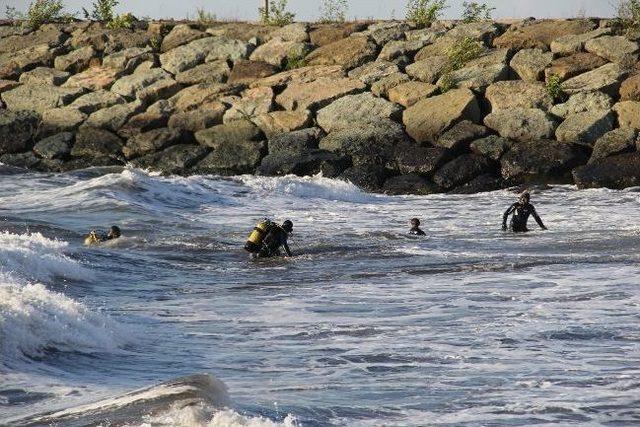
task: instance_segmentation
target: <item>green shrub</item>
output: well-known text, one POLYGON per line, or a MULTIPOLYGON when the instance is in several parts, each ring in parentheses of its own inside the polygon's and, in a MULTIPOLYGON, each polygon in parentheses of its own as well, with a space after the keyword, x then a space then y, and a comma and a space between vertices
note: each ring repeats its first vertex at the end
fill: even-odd
POLYGON ((413 22, 418 26, 423 28, 428 27, 440 17, 443 11, 447 8, 446 4, 446 0, 408 0, 406 19, 413 22))
POLYGON ((206 27, 213 25, 217 22, 217 16, 211 12, 207 11, 203 8, 197 8, 196 22, 200 25, 206 27))
POLYGON ((320 17, 319 22, 324 23, 342 23, 346 21, 346 13, 348 9, 348 0, 321 0, 320 13, 320 17))
POLYGON ((559 76, 555 75, 551 75, 547 80, 546 84, 546 88, 549 95, 553 98, 554 102, 562 101, 567 97, 563 89, 562 80, 559 76))
POLYGON ((6 6, 6 15, 9 20, 16 21, 22 21, 23 25, 33 30, 40 28, 44 24, 70 18, 73 16, 67 14, 63 14, 64 6, 62 0, 36 0, 31 3, 26 13, 17 11, 15 7, 6 6))
POLYGON ((465 1, 463 4, 464 11, 463 12, 462 18, 465 23, 478 22, 484 20, 491 20, 491 13, 496 9, 485 4, 486 3, 470 2, 465 1))
POLYGON ((268 25, 280 26, 284 26, 292 23, 295 17, 295 14, 286 10, 287 8, 288 0, 268 0, 268 7, 263 7, 259 8, 259 12, 262 22, 268 25))
POLYGON ((636 32, 640 31, 640 0, 620 0, 617 9, 617 19, 623 30, 628 33, 636 32))
POLYGON ((471 61, 480 57, 485 53, 485 47, 480 43, 469 37, 467 37, 456 42, 447 52, 447 64, 440 81, 440 88, 443 93, 455 87, 456 83, 453 77, 453 72, 463 68, 471 61))
POLYGON ((305 52, 299 51, 295 52, 290 52, 287 58, 285 66, 285 70, 291 70, 301 68, 307 66, 307 64, 305 52))
POLYGON ((97 21, 104 22, 108 23, 112 21, 116 18, 115 8, 118 6, 119 2, 118 0, 95 0, 93 3, 93 9, 90 14, 86 9, 83 8, 84 14, 86 19, 92 19, 97 21))
POLYGON ((107 28, 112 29, 132 29, 137 19, 130 13, 126 13, 124 14, 118 15, 111 20, 107 24, 107 28))

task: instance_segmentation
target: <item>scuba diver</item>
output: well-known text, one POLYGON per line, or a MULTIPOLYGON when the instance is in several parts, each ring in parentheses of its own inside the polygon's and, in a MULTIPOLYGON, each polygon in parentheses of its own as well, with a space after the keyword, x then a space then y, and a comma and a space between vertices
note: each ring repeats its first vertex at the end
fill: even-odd
POLYGON ((289 220, 284 221, 281 226, 267 219, 266 219, 257 224, 253 231, 250 235, 245 245, 245 249, 251 254, 252 258, 267 258, 277 256, 281 256, 280 247, 284 248, 285 252, 288 257, 293 256, 288 245, 288 237, 293 229, 293 223, 289 220))
POLYGON ((420 221, 418 218, 414 218, 410 220, 411 228, 409 232, 410 235, 420 236, 424 236, 427 234, 422 230, 420 228, 420 221))
POLYGON ((91 233, 86 237, 84 241, 85 245, 94 245, 108 241, 117 239, 121 237, 121 231, 119 227, 114 225, 110 227, 109 233, 99 233, 95 230, 91 231, 91 233))
POLYGON ((513 204, 503 215, 503 223, 502 227, 506 232, 507 228, 507 220, 509 215, 513 214, 510 227, 513 232, 528 232, 527 223, 529 216, 532 215, 541 229, 546 230, 548 229, 543 223, 532 204, 530 204, 530 194, 527 191, 520 196, 519 201, 513 204))

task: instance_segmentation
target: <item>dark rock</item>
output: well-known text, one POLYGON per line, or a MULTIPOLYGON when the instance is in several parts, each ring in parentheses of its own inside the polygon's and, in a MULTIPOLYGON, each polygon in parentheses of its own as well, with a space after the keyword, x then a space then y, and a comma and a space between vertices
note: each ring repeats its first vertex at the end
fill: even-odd
POLYGON ((540 182, 547 183, 570 183, 570 173, 572 169, 587 162, 588 157, 583 148, 574 145, 548 140, 515 143, 510 150, 502 157, 501 162, 502 175, 504 179, 514 183, 540 182))
POLYGON ((156 129, 168 126, 169 114, 161 111, 146 111, 130 118, 128 122, 118 131, 118 135, 127 140, 141 133, 150 131, 156 129))
POLYGON ((167 148, 173 145, 194 143, 192 135, 185 131, 178 129, 161 128, 142 133, 131 138, 123 148, 123 152, 126 158, 130 159, 150 154, 167 148))
POLYGON ((468 149, 471 142, 480 138, 487 136, 489 132, 485 126, 475 124, 471 121, 465 120, 455 125, 441 136, 435 143, 435 145, 457 152, 463 151, 468 149))
POLYGON ((210 150, 199 145, 191 144, 181 144, 172 146, 160 152, 141 157, 132 161, 133 166, 161 172, 167 174, 174 174, 185 175, 191 167, 195 165, 207 155, 210 150))
POLYGON ((633 152, 605 158, 594 163, 576 168, 573 172, 573 177, 576 185, 582 189, 604 187, 614 189, 622 189, 636 186, 640 186, 640 152, 633 152))
POLYGON ((69 171, 99 167, 118 166, 124 165, 123 160, 112 156, 103 156, 105 155, 94 158, 86 157, 73 159, 62 164, 61 167, 62 171, 69 171))
POLYGON ((409 195, 413 194, 418 195, 427 195, 441 192, 438 186, 426 179, 418 175, 399 175, 401 176, 392 177, 386 180, 383 187, 383 192, 390 195, 409 195))
POLYGON ((200 131, 222 124, 224 115, 227 108, 222 102, 214 102, 212 103, 206 103, 195 109, 186 111, 179 111, 172 114, 168 121, 168 126, 172 128, 178 128, 188 130, 194 133, 200 131))
POLYGON ((504 153, 515 143, 511 140, 494 135, 492 135, 475 141, 470 144, 471 151, 475 153, 497 161, 501 158, 504 153))
POLYGON ((619 128, 605 134, 596 141, 589 163, 594 163, 604 158, 623 153, 628 152, 636 151, 636 138, 638 134, 636 130, 629 128, 619 128))
POLYGON ((219 142, 214 150, 198 163, 194 170, 198 173, 226 175, 247 174, 255 172, 262 159, 266 153, 266 145, 264 141, 252 141, 248 140, 235 142, 227 141, 219 142))
POLYGON ((372 192, 379 192, 382 188, 389 174, 389 172, 383 166, 371 164, 363 164, 361 165, 356 165, 349 168, 339 175, 339 178, 343 180, 348 181, 360 188, 372 192))
POLYGON ((44 139, 40 141, 34 146, 33 150, 38 156, 48 160, 57 159, 65 159, 69 157, 74 142, 75 136, 72 132, 63 132, 44 139))
POLYGON ((14 111, 0 110, 0 154, 25 152, 24 151, 30 150, 40 122, 40 116, 34 112, 28 111, 14 111))
POLYGON ((392 168, 397 169, 403 174, 415 174, 428 176, 432 176, 434 172, 450 159, 450 153, 445 148, 432 146, 423 146, 409 142, 410 143, 400 144, 395 148, 394 160, 392 164, 392 168))
POLYGON ((11 166, 28 169, 32 169, 38 164, 40 160, 31 152, 25 152, 27 153, 9 154, 4 154, 0 155, 0 163, 11 166))
POLYGON ((479 176, 491 172, 495 169, 494 163, 489 159, 476 154, 464 154, 447 163, 435 173, 433 179, 436 184, 444 189, 449 190, 467 183, 479 176))
POLYGON ((247 120, 238 120, 226 124, 215 126, 211 128, 200 131, 196 133, 196 140, 202 145, 216 149, 222 145, 227 144, 231 145, 236 142, 241 141, 261 141, 264 137, 263 132, 254 124, 247 120))
POLYGON ((249 84, 259 79, 271 76, 279 72, 279 68, 275 66, 262 61, 253 61, 241 59, 236 61, 228 79, 228 84, 249 84))
POLYGON ((323 176, 332 178, 338 176, 352 164, 348 157, 324 150, 314 149, 308 149, 306 150, 287 152, 281 151, 267 155, 262 161, 257 174, 269 176, 281 176, 291 174, 302 176, 307 176, 322 173, 323 176))
POLYGON ((117 157, 121 156, 123 144, 120 138, 108 130, 98 128, 83 126, 78 131, 76 135, 76 141, 71 151, 71 155, 75 157, 86 157, 93 158, 108 157, 112 156, 117 157))
POLYGON ((287 133, 279 135, 268 141, 269 154, 282 153, 299 153, 313 149, 318 148, 318 140, 323 131, 317 128, 310 128, 287 133))
POLYGON ((466 184, 455 188, 449 193, 458 194, 473 194, 498 190, 504 187, 504 182, 501 177, 491 174, 485 174, 478 176, 466 184))

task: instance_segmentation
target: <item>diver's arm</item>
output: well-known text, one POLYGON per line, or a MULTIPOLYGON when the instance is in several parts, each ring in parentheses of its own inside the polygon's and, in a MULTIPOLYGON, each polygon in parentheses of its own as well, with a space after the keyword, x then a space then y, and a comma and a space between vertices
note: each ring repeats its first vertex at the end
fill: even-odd
POLYGON ((535 220, 542 230, 547 230, 547 228, 544 224, 534 208, 532 206, 532 214, 535 220))
POLYGON ((503 221, 502 228, 503 230, 507 230, 507 222, 509 215, 511 215, 513 212, 515 208, 516 204, 512 204, 505 212, 503 216, 503 221))
POLYGON ((284 242, 282 245, 285 250, 286 253, 288 257, 292 257, 292 254, 289 247, 287 242, 284 242))

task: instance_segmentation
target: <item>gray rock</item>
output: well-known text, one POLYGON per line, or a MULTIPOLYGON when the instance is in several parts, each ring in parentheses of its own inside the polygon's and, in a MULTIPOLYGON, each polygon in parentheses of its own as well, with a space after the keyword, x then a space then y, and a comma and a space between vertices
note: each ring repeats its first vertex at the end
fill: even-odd
POLYGON ((194 41, 186 45, 180 46, 174 49, 164 53, 159 56, 160 63, 162 68, 174 75, 192 68, 199 64, 204 63, 209 51, 208 47, 202 45, 202 42, 210 39, 208 38, 194 41))
POLYGON ((258 175, 273 176, 282 176, 292 174, 302 176, 309 176, 321 173, 324 177, 335 178, 351 166, 350 160, 346 157, 329 151, 316 149, 309 149, 305 150, 287 153, 283 152, 271 153, 263 158, 260 165, 257 170, 258 175))
POLYGON ((272 89, 268 87, 250 88, 242 93, 242 98, 231 101, 231 108, 226 111, 223 118, 223 123, 227 123, 236 120, 252 120, 256 117, 268 113, 272 110, 274 98, 274 93, 272 89))
POLYGON ((380 192, 389 174, 385 168, 381 166, 373 164, 363 164, 361 165, 355 165, 348 168, 337 177, 340 179, 349 182, 366 191, 373 192, 380 192))
POLYGON ((638 61, 638 51, 640 50, 640 46, 636 42, 632 41, 625 37, 621 36, 603 36, 587 41, 585 44, 585 49, 589 52, 593 53, 609 61, 627 65, 631 65, 638 61))
POLYGON ((176 81, 181 84, 186 85, 192 85, 202 83, 222 83, 226 82, 231 71, 226 61, 219 60, 199 65, 191 69, 176 75, 176 81))
POLYGON ((439 88, 435 85, 418 81, 412 81, 395 86, 388 90, 388 97, 390 101, 403 106, 403 107, 408 108, 421 100, 429 97, 435 94, 439 91, 439 88))
POLYGON ((10 166, 27 169, 33 169, 40 163, 40 159, 39 159, 31 152, 25 152, 27 153, 8 154, 4 154, 0 155, 0 163, 10 166))
POLYGON ((215 37, 211 40, 207 39, 207 52, 206 62, 210 62, 214 61, 223 60, 229 61, 235 63, 240 60, 248 58, 249 56, 255 48, 254 44, 235 39, 232 39, 224 37, 215 37))
POLYGON ((144 111, 143 105, 140 102, 136 101, 125 104, 118 104, 95 112, 91 114, 84 124, 90 127, 106 129, 115 132, 124 126, 131 117, 144 111))
POLYGON ((404 174, 411 174, 425 176, 431 176, 450 159, 451 155, 447 150, 441 147, 433 146, 422 146, 412 142, 398 144, 395 148, 394 157, 390 166, 404 174))
POLYGON ((396 120, 400 118, 401 114, 401 109, 396 105, 381 98, 377 98, 370 93, 364 93, 362 94, 346 96, 339 99, 328 106, 318 111, 317 117, 317 121, 320 127, 327 133, 361 124, 375 124, 385 120, 396 120))
POLYGON ((507 64, 508 54, 508 50, 504 50, 492 51, 477 59, 470 61, 462 68, 449 73, 441 77, 437 84, 442 87, 450 85, 454 87, 471 89, 479 92, 483 92, 487 86, 495 82, 508 79, 509 75, 509 68, 507 64))
POLYGON ((358 79, 368 86, 370 86, 374 83, 399 71, 397 65, 386 61, 378 61, 372 62, 363 65, 350 71, 348 74, 349 78, 358 79))
POLYGON ((618 64, 610 63, 591 71, 572 78, 564 82, 562 88, 569 95, 581 92, 585 92, 600 91, 612 96, 616 95, 620 87, 621 82, 628 73, 618 64))
POLYGON ((80 72, 88 68, 93 58, 96 57, 96 52, 92 47, 88 46, 73 51, 66 55, 56 56, 54 63, 54 67, 58 70, 68 72, 75 74, 80 72))
POLYGON ((138 158, 132 161, 133 166, 161 172, 165 174, 177 174, 184 175, 209 153, 209 149, 196 144, 179 144, 167 148, 163 151, 138 158))
POLYGON ((84 90, 79 88, 66 88, 43 86, 23 85, 11 90, 3 93, 2 98, 8 109, 16 111, 21 110, 31 110, 40 113, 50 109, 66 106, 70 104, 74 100, 84 93, 84 90))
POLYGON ((591 164, 576 168, 573 172, 574 183, 581 189, 590 188, 600 188, 604 187, 614 189, 621 189, 632 187, 640 186, 640 152, 622 154, 605 158, 591 164))
POLYGON ((375 60, 378 53, 378 49, 374 41, 366 37, 349 37, 323 46, 317 49, 307 56, 307 61, 309 65, 339 65, 346 70, 356 68, 368 62, 375 60))
POLYGON ((376 82, 371 85, 371 91, 375 96, 382 97, 387 97, 390 90, 397 86, 410 81, 409 76, 403 73, 394 73, 394 74, 387 76, 376 82))
POLYGON ((137 67, 146 62, 155 63, 155 57, 151 48, 147 47, 142 48, 138 47, 134 47, 132 48, 126 49, 104 57, 102 64, 105 67, 113 69, 119 73, 126 74, 133 73, 137 67))
POLYGON ((506 110, 516 108, 536 108, 548 111, 553 105, 553 100, 549 94, 544 84, 537 82, 513 81, 496 82, 487 88, 485 96, 491 107, 492 111, 501 110, 506 110))
POLYGON ((122 151, 124 155, 127 159, 132 159, 154 153, 165 149, 173 145, 194 143, 194 142, 187 132, 179 129, 161 128, 141 133, 128 140, 122 151))
POLYGON ((269 139, 281 134, 303 129, 311 126, 313 121, 310 111, 306 110, 299 110, 295 111, 276 111, 260 115, 256 117, 252 120, 264 133, 267 137, 269 139))
POLYGON ((282 134, 270 139, 268 143, 269 154, 298 153, 318 148, 318 141, 322 131, 317 128, 310 128, 282 134))
POLYGON ((200 173, 204 173, 226 175, 232 175, 254 173, 259 165, 262 159, 266 154, 266 145, 264 141, 239 140, 235 142, 228 141, 220 142, 214 150, 198 163, 195 169, 200 173))
POLYGON ((250 56, 250 60, 264 62, 279 67, 284 66, 288 60, 304 58, 311 50, 311 45, 307 43, 303 43, 292 41, 285 41, 279 38, 273 38, 268 42, 256 48, 250 56))
POLYGON ((464 154, 447 163, 434 174, 433 180, 438 186, 446 190, 449 190, 467 183, 479 176, 493 171, 495 167, 492 161, 476 154, 464 154))
POLYGON ((551 116, 542 110, 538 109, 530 109, 516 108, 518 109, 498 110, 493 112, 484 118, 484 122, 486 126, 494 130, 502 137, 518 141, 530 141, 551 138, 554 134, 557 125, 551 116))
POLYGON ((549 52, 545 52, 540 49, 522 49, 512 58, 510 65, 512 69, 516 72, 521 79, 529 82, 533 82, 543 80, 545 70, 551 63, 553 59, 553 54, 549 52))
POLYGON ((453 152, 457 152, 462 150, 466 151, 469 147, 469 144, 473 141, 488 135, 488 128, 466 120, 458 123, 444 133, 442 135, 435 143, 435 145, 445 148, 453 152))
POLYGON ((405 33, 413 28, 405 22, 383 22, 370 25, 366 31, 359 33, 354 33, 351 37, 370 37, 378 46, 384 46, 390 42, 400 40, 405 38, 405 33))
POLYGON ((309 42, 309 25, 306 23, 293 23, 280 28, 271 34, 273 38, 279 38, 284 41, 297 42, 309 42))
POLYGON ((26 151, 30 149, 38 127, 40 122, 40 115, 29 111, 14 111, 0 110, 0 154, 15 153, 26 151))
POLYGON ((44 139, 38 142, 33 148, 34 153, 43 158, 51 160, 54 159, 65 159, 69 157, 75 139, 75 135, 71 132, 63 132, 44 139))
POLYGON ((186 111, 178 111, 171 115, 168 122, 168 127, 182 129, 190 131, 194 133, 214 126, 222 124, 224 114, 227 108, 225 105, 219 102, 201 104, 199 108, 186 111))
POLYGON ((38 133, 40 137, 47 137, 61 132, 74 131, 86 120, 88 116, 77 109, 72 107, 66 107, 47 110, 42 113, 42 122, 38 133))
POLYGON ((448 193, 452 194, 475 194, 485 192, 495 191, 504 188, 505 184, 502 178, 492 173, 486 173, 488 174, 483 174, 476 177, 467 183, 455 188, 448 193))
POLYGON ((441 191, 438 186, 425 178, 418 175, 401 175, 393 177, 387 179, 384 184, 382 190, 385 194, 392 195, 426 195, 438 193, 441 191))
POLYGON ((624 153, 635 151, 636 147, 636 139, 638 134, 636 130, 625 128, 620 128, 608 132, 596 141, 591 157, 588 163, 591 164, 595 163, 607 157, 624 153))
POLYGON ((178 47, 207 36, 207 33, 197 30, 186 24, 178 24, 162 39, 161 52, 167 52, 178 47))
POLYGON ((166 100, 176 95, 182 90, 182 86, 172 78, 166 78, 154 82, 137 92, 136 95, 138 99, 142 104, 147 105, 153 104, 161 100, 166 100))
POLYGON ((591 111, 569 115, 556 129, 556 139, 561 142, 581 143, 585 144, 592 145, 601 137, 606 133, 612 130, 614 126, 614 118, 611 110, 601 110, 599 111, 591 111))
POLYGON ((158 81, 171 78, 171 76, 165 71, 161 69, 151 69, 148 73, 140 74, 135 74, 124 77, 115 82, 111 88, 111 91, 124 97, 130 99, 134 99, 137 95, 138 92, 158 81))
POLYGON ((290 110, 307 109, 305 110, 315 111, 328 105, 335 100, 347 95, 363 92, 367 87, 360 81, 348 78, 336 78, 322 77, 310 82, 301 82, 295 81, 288 86, 281 94, 276 97, 276 102, 284 108, 290 110))
POLYGON ((197 132, 195 136, 197 141, 202 145, 216 149, 223 145, 231 145, 236 142, 245 141, 260 141, 264 139, 264 135, 260 129, 248 120, 240 120, 217 126, 197 132))
POLYGON ((38 67, 32 70, 22 73, 19 79, 20 83, 28 85, 41 86, 57 86, 61 85, 69 78, 70 74, 66 72, 44 67, 38 67))
MULTIPOLYGON (((279 68, 261 61, 252 61, 240 59, 236 61, 228 78, 228 82, 231 84, 249 84, 263 78, 271 76, 279 72, 279 68)), ((217 61, 213 61, 215 64, 217 61)))
POLYGON ((70 108, 74 108, 85 114, 90 114, 96 111, 110 107, 114 105, 127 103, 125 99, 119 95, 110 91, 100 90, 95 92, 91 92, 81 96, 69 105, 70 108))
POLYGON ((508 139, 493 135, 474 141, 470 144, 471 151, 478 154, 495 161, 499 161, 503 154, 507 152, 512 146, 514 142, 508 139))
POLYGON ((513 183, 567 183, 571 182, 570 174, 571 170, 587 161, 587 156, 583 150, 573 145, 549 140, 539 140, 535 141, 515 143, 511 148, 501 159, 501 166, 503 178, 513 183))
POLYGON ((551 52, 558 55, 564 56, 582 52, 587 42, 595 38, 610 34, 612 30, 609 28, 598 28, 598 29, 581 34, 571 34, 558 38, 551 43, 551 52))
POLYGON ((384 45, 381 52, 378 57, 378 61, 392 61, 405 56, 411 58, 415 55, 415 53, 428 44, 428 42, 424 40, 395 40, 397 41, 392 41, 384 45))
POLYGON ((586 112, 607 110, 611 109, 613 105, 613 101, 611 97, 601 92, 578 92, 570 97, 565 103, 556 105, 551 109, 551 113, 556 116, 563 118, 565 118, 571 115, 586 112))
POLYGON ((406 67, 406 72, 409 76, 426 83, 434 84, 439 80, 447 68, 449 62, 447 56, 433 56, 421 61, 418 61, 406 67))
POLYGON ((75 157, 82 157, 97 158, 106 156, 118 158, 121 154, 123 143, 116 135, 109 131, 104 129, 95 128, 87 126, 82 126, 76 134, 76 141, 71 151, 71 155, 75 157))
POLYGON ((634 101, 623 101, 614 105, 613 109, 617 115, 619 126, 622 128, 629 128, 637 130, 640 130, 640 102, 634 101))

